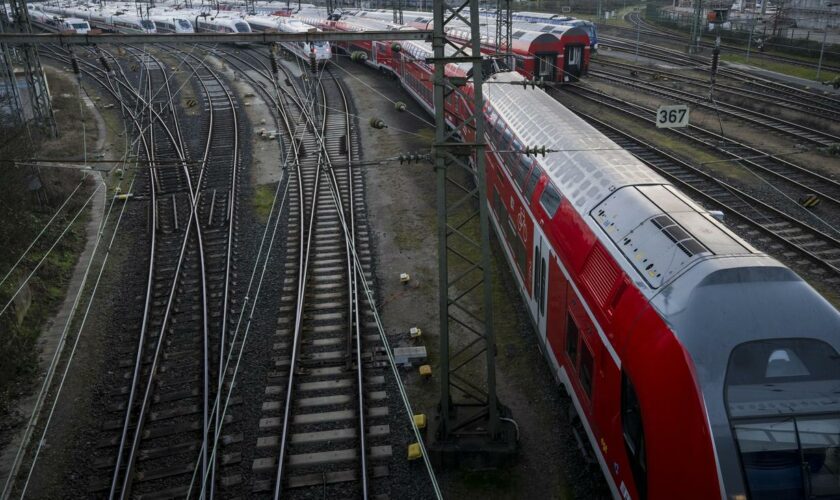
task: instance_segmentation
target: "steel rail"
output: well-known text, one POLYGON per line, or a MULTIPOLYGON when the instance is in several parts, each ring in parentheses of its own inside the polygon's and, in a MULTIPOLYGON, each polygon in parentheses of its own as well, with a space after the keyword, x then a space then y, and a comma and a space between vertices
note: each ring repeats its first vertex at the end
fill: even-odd
MULTIPOLYGON (((666 158, 669 162, 709 183, 722 187, 724 191, 743 201, 759 214, 759 209, 764 211, 763 217, 773 217, 808 233, 813 241, 821 241, 835 249, 840 249, 840 240, 822 232, 757 198, 700 170, 694 166, 667 153, 628 132, 622 130, 586 113, 576 110, 575 113, 596 124, 603 129, 607 129, 630 140, 661 157, 666 158)), ((730 216, 742 218, 750 224, 757 227, 764 233, 780 243, 806 257, 813 262, 840 277, 840 266, 834 264, 754 219, 741 211, 733 208, 730 216)), ((726 208, 730 208, 728 203, 689 183, 658 165, 634 153, 645 164, 665 177, 695 193, 699 197, 726 208)), ((597 98, 585 96, 589 100, 600 102, 597 98)))
MULTIPOLYGON (((798 196, 805 192, 814 192, 836 208, 840 208, 840 182, 779 157, 775 157, 758 149, 691 124, 687 129, 672 129, 673 133, 721 153, 755 172, 762 172, 799 189, 798 196)), ((636 104, 584 87, 569 87, 568 90, 577 95, 587 94, 597 96, 596 101, 652 123, 655 110, 636 104), (618 104, 612 106, 605 101, 611 101, 618 104)))
MULTIPOLYGON (((197 217, 197 204, 199 197, 197 190, 201 180, 200 176, 197 185, 193 185, 185 157, 183 144, 179 143, 163 119, 154 109, 152 102, 153 97, 150 76, 149 81, 150 99, 142 103, 148 108, 150 115, 149 133, 153 135, 155 118, 170 139, 182 164, 191 205, 190 216, 184 235, 181 253, 176 266, 178 270, 173 277, 171 291, 167 304, 167 313, 164 318, 152 361, 152 365, 134 431, 134 435, 123 475, 122 487, 119 494, 120 498, 130 497, 133 481, 133 472, 147 412, 150 405, 149 398, 160 354, 165 331, 168 324, 168 315, 174 298, 177 285, 180 281, 180 270, 191 230, 195 231, 200 264, 202 288, 201 298, 202 302, 202 325, 206 347, 208 331, 207 323, 206 278, 203 244, 200 227, 192 224, 197 217)), ((136 392, 139 387, 139 379, 142 368, 142 358, 145 348, 145 336, 140 336, 134 374, 118 453, 109 498, 114 499, 119 479, 123 453, 128 435, 136 392)), ((147 57, 155 63, 166 76, 166 71, 160 61, 143 51, 140 57, 147 57)), ((165 78, 164 82, 168 96, 167 101, 171 106, 173 97, 169 83, 169 78, 165 78)), ((212 131, 212 119, 213 113, 211 108, 210 118, 211 124, 209 131, 212 131)), ((205 346, 205 380, 207 367, 206 352, 205 346)), ((151 313, 150 308, 144 311, 144 316, 151 313)), ((150 267, 154 267, 156 262, 150 260, 150 267)), ((206 387, 204 393, 206 407, 207 392, 206 387)), ((153 176, 158 173, 152 168, 153 176)), ((205 169, 202 165, 201 176, 205 169)), ((205 431, 207 425, 205 417, 205 431)))
POLYGON ((595 77, 664 97, 690 103, 713 111, 722 113, 769 129, 821 147, 828 147, 834 144, 840 143, 840 138, 836 135, 745 108, 722 102, 713 103, 693 93, 667 87, 649 82, 644 82, 622 75, 591 70, 589 74, 595 77))
MULTIPOLYGON (((317 212, 317 201, 323 162, 323 151, 319 151, 311 199, 308 227, 305 234, 307 242, 303 245, 304 238, 301 238, 301 245, 300 264, 292 348, 284 407, 280 441, 280 447, 275 477, 274 496, 275 500, 280 499, 282 488, 282 483, 285 471, 285 460, 291 417, 292 402, 294 395, 294 382, 298 364, 302 338, 303 306, 304 308, 306 283, 308 276, 313 229, 317 212)), ((311 124, 311 117, 307 117, 306 111, 305 100, 301 98, 300 109, 303 117, 311 124)), ((301 209, 302 219, 305 206, 304 192, 301 190, 301 209)), ((321 123, 322 131, 326 126, 326 112, 321 123)))
MULTIPOLYGON (((760 90, 744 88, 717 82, 714 90, 741 97, 748 97, 767 104, 791 110, 800 113, 808 112, 820 118, 840 120, 840 109, 817 105, 810 96, 799 92, 793 92, 776 89, 772 86, 765 86, 760 90)), ((678 82, 701 87, 704 92, 708 90, 709 83, 708 78, 698 78, 659 68, 641 66, 627 63, 616 60, 598 59, 598 65, 619 68, 639 74, 646 74, 654 78, 666 77, 668 81, 678 82)))

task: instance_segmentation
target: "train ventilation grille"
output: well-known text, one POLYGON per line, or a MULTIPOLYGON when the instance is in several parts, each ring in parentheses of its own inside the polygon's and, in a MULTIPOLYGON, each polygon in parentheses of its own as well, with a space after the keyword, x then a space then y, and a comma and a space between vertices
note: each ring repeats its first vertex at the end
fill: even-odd
POLYGON ((709 250, 675 222, 671 217, 664 215, 660 215, 651 219, 652 223, 676 245, 681 250, 689 257, 705 252, 709 252, 709 250))

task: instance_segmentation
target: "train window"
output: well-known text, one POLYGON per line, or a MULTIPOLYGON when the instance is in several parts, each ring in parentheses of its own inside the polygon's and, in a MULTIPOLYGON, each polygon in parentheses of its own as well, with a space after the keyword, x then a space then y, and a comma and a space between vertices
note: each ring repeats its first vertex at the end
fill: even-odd
POLYGON ((546 259, 542 259, 540 269, 540 280, 541 284, 540 286, 539 309, 541 315, 545 315, 547 292, 547 285, 546 281, 547 275, 547 264, 545 260, 546 259))
POLYGON ((752 498, 840 498, 840 470, 835 459, 840 455, 840 402, 836 395, 840 374, 840 357, 831 345, 815 339, 796 338, 759 340, 742 344, 733 349, 728 365, 725 380, 725 398, 740 456, 745 480, 752 498))
POLYGON ((503 139, 504 143, 503 144, 504 148, 502 149, 508 149, 512 141, 513 137, 512 133, 510 129, 505 129, 503 133, 503 139))
POLYGON ((527 201, 530 202, 530 200, 541 176, 541 169, 537 166, 533 166, 535 167, 531 170, 529 178, 524 189, 524 195, 527 201))
POLYGON ((535 246, 534 253, 534 258, 532 263, 533 269, 533 295, 535 300, 539 300, 540 294, 541 296, 540 289, 541 283, 539 279, 539 269, 541 261, 539 254, 539 246, 535 246))
POLYGON ((567 314, 566 343, 566 351, 571 361, 572 365, 575 365, 577 361, 579 334, 579 329, 574 319, 571 314, 567 314))
POLYGON ((581 342, 580 355, 581 356, 579 370, 580 382, 587 396, 591 398, 593 378, 593 366, 594 362, 593 355, 585 343, 581 342))
POLYGON ((548 183, 540 198, 540 204, 546 212, 549 218, 553 218, 562 200, 561 195, 553 185, 548 183))
POLYGON ((641 409, 634 387, 626 373, 622 373, 621 390, 621 409, 622 427, 625 447, 629 460, 639 498, 643 500, 646 496, 646 450, 643 427, 641 409))
POLYGON ((520 190, 524 192, 526 180, 531 169, 531 161, 529 158, 512 154, 508 157, 511 161, 515 162, 513 166, 514 174, 514 179, 520 190))

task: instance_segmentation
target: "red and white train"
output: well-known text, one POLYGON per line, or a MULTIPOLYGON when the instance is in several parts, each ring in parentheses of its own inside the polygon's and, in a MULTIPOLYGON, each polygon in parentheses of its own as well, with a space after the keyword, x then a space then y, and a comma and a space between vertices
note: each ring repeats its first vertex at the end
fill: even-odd
MULTIPOLYGON (((486 183, 490 215, 554 376, 568 392, 614 497, 626 499, 725 498, 730 499, 839 498, 840 486, 840 312, 787 267, 750 246, 667 181, 544 92, 521 87, 522 75, 507 72, 490 75, 484 88, 487 150, 486 183), (526 156, 524 147, 545 146, 550 152, 544 157, 526 156)), ((376 42, 368 63, 394 73, 409 93, 427 110, 432 110, 432 67, 425 63, 432 46, 418 42, 402 42, 400 51, 393 51, 394 43, 376 42)), ((471 111, 468 103, 453 95, 446 103, 446 118, 455 126, 471 111)), ((463 76, 467 68, 448 63, 446 73, 463 76)))
MULTIPOLYGON (((562 83, 576 80, 588 72, 589 62, 589 46, 588 37, 585 32, 577 28, 560 29, 561 32, 542 33, 535 31, 516 30, 513 34, 512 51, 515 62, 515 69, 527 78, 562 83)), ((370 11, 360 11, 354 14, 347 12, 341 14, 340 20, 327 19, 325 11, 310 9, 299 12, 294 16, 323 30, 358 31, 376 29, 381 30, 428 29, 432 19, 418 18, 406 19, 406 26, 393 24, 381 13, 370 11)), ((368 59, 376 59, 374 52, 379 45, 364 41, 358 41, 351 46, 350 52, 363 52, 368 59)), ((496 54, 494 37, 491 33, 482 38, 482 52, 486 54, 496 54)), ((466 31, 453 27, 446 32, 451 39, 462 39, 469 35, 466 31)), ((557 26, 551 26, 552 30, 557 31, 557 26)))
MULTIPOLYGON (((575 81, 588 72, 590 59, 590 42, 588 33, 582 28, 520 23, 514 23, 511 39, 511 50, 514 60, 515 67, 511 68, 531 79, 541 79, 552 82, 564 82, 575 81)), ((418 29, 429 30, 433 28, 433 20, 430 13, 417 11, 405 11, 403 19, 406 25, 418 29)), ((359 11, 343 11, 341 15, 342 19, 374 19, 388 23, 393 13, 386 11, 357 10, 359 11)), ((495 25, 487 22, 482 28, 482 52, 486 54, 496 54, 495 25)), ((467 27, 450 21, 446 35, 452 39, 462 41, 469 40, 471 35, 467 27)))

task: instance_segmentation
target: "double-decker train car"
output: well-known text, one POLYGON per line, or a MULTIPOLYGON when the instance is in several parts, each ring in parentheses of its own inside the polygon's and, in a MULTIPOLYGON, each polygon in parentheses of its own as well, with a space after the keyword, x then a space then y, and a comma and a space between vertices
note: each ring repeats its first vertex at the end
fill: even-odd
MULTIPOLYGON (((597 26, 592 22, 558 14, 544 13, 540 12, 514 11, 512 14, 512 20, 530 23, 550 24, 564 26, 578 27, 586 31, 590 39, 591 49, 598 50, 598 43, 597 26)), ((483 11, 482 16, 495 18, 496 14, 494 10, 483 11)))
MULTIPOLYGON (((574 81, 587 73, 589 65, 589 38, 584 30, 576 28, 562 28, 558 26, 550 26, 542 31, 540 26, 521 23, 513 28, 511 50, 514 60, 514 69, 530 79, 541 79, 554 82, 565 82, 574 81)), ((422 12, 404 11, 403 20, 409 26, 419 29, 433 29, 433 19, 429 13, 422 12)), ((342 18, 348 20, 352 18, 374 19, 384 22, 392 21, 392 12, 360 10, 343 12, 342 18)), ((487 54, 496 54, 495 26, 489 25, 482 27, 482 51, 487 54)), ((468 27, 453 22, 448 25, 447 36, 461 41, 468 40, 471 35, 468 27)))
MULTIPOLYGON (((544 92, 521 87, 522 75, 505 72, 490 75, 485 86, 486 193, 490 216, 553 375, 568 394, 614 497, 623 499, 724 498, 838 498, 840 488, 840 313, 789 268, 752 247, 666 180, 544 92), (546 146, 546 156, 527 156, 525 147, 546 146)), ((418 42, 403 42, 400 49, 380 58, 423 107, 432 111, 432 67, 426 63, 432 46, 418 42)), ((454 93, 446 101, 445 116, 451 125, 460 125, 472 111, 469 103, 454 93)), ((448 75, 466 75, 466 67, 448 64, 448 75)), ((469 127, 463 128, 467 143, 476 140, 469 127)))
MULTIPOLYGON (((321 30, 315 27, 296 19, 291 19, 287 17, 254 15, 244 17, 254 32, 268 31, 294 33, 302 33, 321 30)), ((332 55, 330 43, 326 41, 317 41, 315 42, 289 42, 279 44, 284 48, 303 60, 308 64, 312 58, 316 64, 324 64, 330 60, 332 55)))

